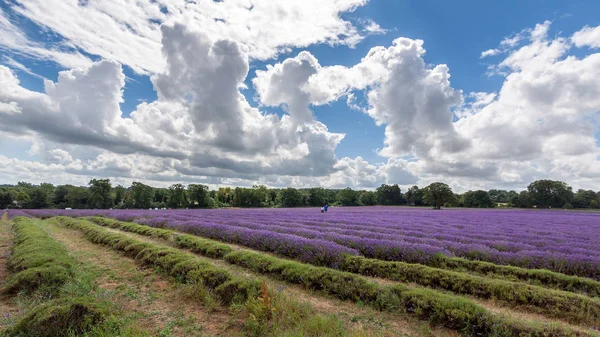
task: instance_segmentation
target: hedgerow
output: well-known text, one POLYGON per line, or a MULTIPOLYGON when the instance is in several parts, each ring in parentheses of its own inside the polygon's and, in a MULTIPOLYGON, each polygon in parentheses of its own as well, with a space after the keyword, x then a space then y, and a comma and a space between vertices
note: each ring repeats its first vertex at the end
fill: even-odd
MULTIPOLYGON (((377 309, 394 312, 399 310, 415 314, 431 321, 472 335, 507 336, 523 335, 532 336, 589 336, 590 334, 570 330, 559 326, 547 325, 535 325, 513 320, 492 314, 484 308, 465 298, 425 288, 411 288, 401 284, 390 286, 383 286, 358 275, 328 268, 314 266, 243 250, 226 253, 223 257, 228 262, 274 278, 301 285, 309 289, 326 293, 341 299, 363 303, 377 309)), ((175 276, 181 277, 191 273, 188 269, 189 265, 184 257, 164 258, 170 254, 171 248, 162 247, 145 253, 138 252, 137 259, 148 259, 165 269, 174 271, 175 276)), ((108 233, 94 225, 66 218, 60 220, 64 223, 74 223, 71 227, 83 229, 92 240, 103 232, 102 237, 109 236, 113 241, 126 242, 130 239, 118 234, 108 233)), ((211 274, 199 278, 211 280, 215 285, 223 281, 218 277, 222 274, 211 274)), ((135 226, 125 226, 119 228, 134 230, 135 226)), ((192 243, 194 237, 190 235, 185 242, 192 243)), ((225 292, 230 295, 240 290, 236 289, 225 292)), ((210 240, 198 239, 205 243, 210 243, 210 240)))
POLYGON ((73 277, 73 270, 74 262, 62 245, 50 237, 39 227, 34 224, 31 219, 22 217, 13 218, 12 230, 14 234, 12 251, 8 261, 8 268, 13 273, 8 279, 3 289, 5 293, 13 294, 19 292, 30 294, 36 291, 45 296, 53 296, 62 285, 73 277))
POLYGON ((261 285, 259 281, 252 281, 236 277, 226 271, 212 265, 182 251, 174 248, 143 242, 115 233, 109 232, 90 222, 64 217, 56 217, 60 223, 70 228, 81 230, 90 241, 108 246, 123 252, 141 263, 155 267, 185 283, 194 283, 201 284, 214 291, 223 304, 227 305, 237 302, 243 302, 248 298, 255 297, 259 292, 261 285))
MULTIPOLYGON (((412 282, 424 286, 451 291, 459 294, 470 295, 485 299, 495 299, 512 306, 526 306, 529 311, 538 313, 576 323, 594 323, 600 321, 600 300, 562 291, 552 290, 530 285, 497 279, 493 279, 420 265, 401 262, 385 261, 355 256, 347 256, 340 265, 340 270, 363 275, 384 278, 404 282, 412 282)), ((216 258, 222 258, 234 250, 230 247, 212 240, 164 229, 158 229, 133 223, 129 223, 101 217, 89 218, 98 224, 144 235, 161 237, 175 242, 178 247, 189 249, 201 254, 216 258)), ((575 278, 564 275, 569 279, 575 278)), ((589 285, 591 283, 580 283, 589 285)))

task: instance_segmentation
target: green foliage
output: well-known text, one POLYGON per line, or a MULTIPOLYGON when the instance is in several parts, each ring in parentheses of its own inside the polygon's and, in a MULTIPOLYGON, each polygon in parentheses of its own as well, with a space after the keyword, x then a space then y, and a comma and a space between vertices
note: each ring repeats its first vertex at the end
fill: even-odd
POLYGON ((167 205, 172 208, 183 208, 187 206, 188 202, 185 186, 179 183, 178 184, 174 184, 169 187, 168 192, 168 198, 167 205))
POLYGON ((278 204, 282 207, 301 207, 306 205, 308 197, 305 193, 302 192, 297 189, 289 187, 291 188, 287 188, 279 190, 277 196, 277 200, 278 204))
POLYGON ((112 187, 109 179, 92 179, 89 183, 88 194, 89 192, 88 203, 92 208, 97 208, 104 209, 109 208, 113 206, 113 202, 111 192, 112 187))
POLYGON ((97 326, 101 324, 111 316, 111 307, 105 303, 96 301, 89 297, 85 297, 65 298, 61 298, 44 303, 34 308, 30 311, 14 326, 9 329, 5 332, 7 337, 31 336, 44 337, 79 336, 89 332, 97 326))
POLYGON ((359 192, 351 189, 352 188, 346 188, 339 191, 337 197, 337 201, 340 205, 345 206, 358 206, 359 192))
POLYGON ((382 205, 397 205, 404 204, 405 201, 400 188, 397 184, 391 185, 382 184, 381 186, 376 189, 377 204, 382 205))
MULTIPOLYGON (((384 261, 356 256, 351 256, 346 258, 340 267, 341 270, 364 275, 385 278, 406 283, 415 283, 423 286, 451 291, 457 294, 469 295, 484 299, 493 299, 514 307, 527 306, 530 311, 548 316, 567 320, 576 323, 591 323, 600 320, 600 300, 563 291, 552 290, 541 287, 503 280, 489 278, 458 272, 434 268, 418 264, 412 264, 401 262, 384 261)), ((600 290, 597 282, 595 290, 600 290)))
POLYGON ((113 200, 114 198, 114 203, 117 207, 118 206, 123 202, 126 190, 123 186, 119 185, 113 188, 114 195, 113 200))
POLYGON ((73 277, 73 261, 62 245, 50 237, 29 218, 18 217, 13 220, 12 229, 14 233, 14 247, 8 261, 8 267, 14 274, 10 276, 3 288, 3 292, 10 293, 24 292, 30 294, 37 291, 46 296, 52 296, 66 282, 73 277))
POLYGON ((462 196, 463 203, 464 207, 479 208, 491 208, 495 206, 495 204, 489 196, 488 192, 481 190, 471 191, 465 192, 462 196))
POLYGON ((510 191, 493 189, 488 191, 488 194, 491 200, 495 203, 507 203, 511 202, 512 198, 519 194, 518 193, 514 191, 510 191))
POLYGON ((575 194, 573 199, 572 204, 575 208, 597 208, 600 202, 599 197, 594 191, 590 190, 584 190, 580 189, 575 194))
POLYGON ((154 189, 150 186, 137 182, 133 182, 131 188, 131 194, 129 194, 130 199, 130 203, 136 208, 150 208, 152 204, 154 195, 154 189))
POLYGON ((415 185, 408 189, 408 190, 405 194, 405 198, 408 204, 414 206, 420 206, 424 205, 424 199, 423 201, 424 194, 424 190, 419 188, 415 185))
POLYGON ((452 201, 454 197, 454 195, 450 187, 446 184, 439 182, 435 182, 424 188, 423 194, 423 198, 424 202, 435 207, 435 208, 439 209, 444 203, 452 201))
POLYGON ((16 196, 15 200, 17 201, 17 205, 21 208, 26 208, 30 207, 31 199, 31 198, 28 194, 23 191, 19 191, 16 196))
POLYGON ((13 205, 13 198, 11 192, 7 189, 2 188, 1 190, 0 188, 0 210, 8 208, 8 207, 13 205))
POLYGON ((189 203, 191 208, 200 207, 209 207, 210 199, 208 186, 204 185, 196 184, 190 184, 187 188, 188 197, 189 203))
POLYGON ((68 206, 74 209, 87 208, 87 203, 89 196, 88 190, 83 187, 74 187, 70 189, 65 197, 66 202, 68 206))
POLYGON ((547 208, 551 207, 558 208, 572 201, 574 196, 571 187, 564 182, 548 180, 537 180, 528 185, 528 191, 533 204, 540 208, 547 208))
POLYGON ((358 201, 359 205, 364 206, 372 206, 377 204, 377 196, 375 192, 367 191, 361 193, 358 199, 358 201))

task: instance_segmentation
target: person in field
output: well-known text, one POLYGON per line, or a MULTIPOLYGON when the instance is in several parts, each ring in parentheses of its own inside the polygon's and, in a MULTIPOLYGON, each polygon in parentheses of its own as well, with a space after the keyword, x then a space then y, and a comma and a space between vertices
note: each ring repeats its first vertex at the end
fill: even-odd
POLYGON ((326 203, 321 209, 321 213, 323 213, 327 212, 328 208, 328 204, 326 203))

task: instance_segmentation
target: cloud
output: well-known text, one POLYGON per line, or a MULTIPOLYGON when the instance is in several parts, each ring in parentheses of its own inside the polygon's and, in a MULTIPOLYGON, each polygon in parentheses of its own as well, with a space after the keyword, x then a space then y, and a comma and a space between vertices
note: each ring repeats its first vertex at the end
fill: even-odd
POLYGON ((578 31, 574 33, 570 40, 576 45, 574 46, 580 47, 587 46, 593 48, 600 48, 600 26, 594 27, 586 26, 578 31))
MULTIPOLYGON (((183 18, 165 23, 156 32, 159 36, 152 60, 138 60, 133 53, 106 51, 106 59, 85 64, 60 72, 56 82, 45 80, 43 94, 23 88, 13 70, 23 68, 0 66, 0 135, 18 135, 32 144, 30 152, 39 162, 6 157, 0 158, 0 179, 11 180, 82 182, 92 176, 106 176, 118 182, 145 181, 161 186, 180 181, 249 186, 256 182, 274 186, 375 188, 382 183, 417 184, 422 186, 434 181, 445 181, 458 191, 474 188, 519 188, 536 178, 564 179, 576 187, 600 189, 600 150, 597 143, 600 106, 600 54, 570 55, 575 38, 549 37, 550 22, 544 22, 501 41, 497 49, 504 58, 492 67, 506 76, 499 91, 464 93, 451 85, 450 68, 443 64, 431 65, 426 62, 424 41, 400 37, 388 46, 375 46, 355 65, 323 65, 307 50, 256 71, 252 80, 259 106, 252 107, 241 92, 246 84, 252 59, 272 56, 293 45, 283 43, 278 32, 259 43, 231 28, 221 27, 232 17, 263 9, 242 7, 232 13, 220 11, 221 19, 201 29, 194 20, 183 18), (350 108, 362 111, 386 129, 381 163, 367 162, 363 157, 337 159, 334 151, 345 135, 331 132, 313 116, 312 107, 327 104, 344 98, 350 108), (159 99, 142 103, 126 118, 120 110, 126 78, 119 62, 136 64, 139 71, 153 72, 151 79, 159 99), (282 107, 283 115, 265 112, 265 107, 282 107)), ((116 22, 130 22, 129 13, 111 12, 100 3, 91 2, 76 11, 103 12, 116 22)), ((144 5, 145 15, 176 16, 178 6, 154 11, 154 3, 144 5)), ((362 1, 331 2, 325 13, 340 13, 335 8, 350 11, 362 1)), ((339 35, 328 33, 331 39, 314 37, 301 43, 352 43, 339 35)), ((128 29, 142 31, 150 24, 132 20, 128 29)), ((32 0, 30 7, 20 6, 23 15, 40 4, 32 0)), ((221 3, 213 3, 215 9, 230 8, 221 3)), ((578 36, 588 36, 590 29, 584 28, 578 36)), ((304 12, 293 14, 304 20, 304 12)))
POLYGON ((378 24, 374 21, 369 19, 362 22, 364 31, 365 31, 371 34, 384 34, 388 32, 388 30, 384 29, 378 24))
POLYGON ((36 73, 35 73, 30 69, 21 63, 8 56, 5 56, 4 59, 6 65, 14 69, 22 71, 32 76, 40 79, 45 80, 46 78, 36 73))
POLYGON ((61 50, 54 47, 49 47, 37 42, 32 41, 17 27, 10 22, 2 8, 0 8, 0 34, 2 38, 0 41, 0 50, 17 54, 21 56, 44 60, 51 60, 63 66, 68 68, 86 66, 90 64, 92 60, 75 50, 61 50))
POLYGON ((489 49, 487 50, 482 52, 480 57, 481 59, 485 58, 489 56, 494 56, 500 54, 502 51, 498 49, 489 49))
POLYGON ((204 170, 228 170, 244 175, 267 174, 321 176, 333 172, 336 161, 334 150, 344 135, 329 132, 326 126, 310 117, 298 122, 294 110, 280 118, 274 114, 266 114, 250 106, 239 90, 243 86, 248 70, 248 58, 238 43, 228 40, 213 40, 205 34, 190 29, 180 24, 163 25, 163 53, 167 64, 166 71, 151 77, 158 94, 158 101, 140 104, 128 118, 123 117, 120 108, 125 78, 120 65, 113 61, 103 60, 86 67, 60 72, 57 82, 45 81, 45 93, 32 92, 20 86, 18 79, 9 68, 0 65, 0 100, 3 104, 0 111, 0 131, 30 135, 43 144, 49 162, 56 161, 57 150, 70 144, 76 147, 92 147, 107 153, 136 156, 145 160, 152 157, 159 163, 198 174, 204 170))
MULTIPOLYGON (((318 0, 262 1, 252 3, 248 1, 156 1, 146 2, 110 0, 105 1, 16 0, 9 9, 14 13, 28 19, 59 36, 65 43, 85 52, 129 66, 138 73, 162 73, 166 66, 166 61, 161 56, 161 23, 183 22, 192 29, 200 29, 212 39, 234 41, 243 47, 249 58, 264 60, 272 58, 293 47, 304 47, 321 43, 355 46, 363 37, 351 23, 341 18, 341 14, 350 12, 366 4, 367 0, 338 0, 322 2, 318 0)), ((0 44, 11 50, 54 59, 66 67, 78 67, 84 64, 74 64, 78 55, 51 53, 43 56, 44 50, 23 43, 24 34, 16 27, 10 24, 5 15, 0 12, 0 30, 3 36, 16 37, 11 40, 3 38, 0 44), (8 26, 9 35, 4 32, 3 26, 8 26)))

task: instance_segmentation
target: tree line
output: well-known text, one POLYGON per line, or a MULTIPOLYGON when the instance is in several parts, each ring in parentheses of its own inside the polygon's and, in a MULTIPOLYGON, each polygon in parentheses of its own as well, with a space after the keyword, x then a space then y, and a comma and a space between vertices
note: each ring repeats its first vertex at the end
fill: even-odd
POLYGON ((59 185, 44 183, 37 185, 26 182, 19 182, 15 185, 0 185, 0 209, 13 208, 49 208, 104 209, 114 208, 129 209, 167 208, 261 207, 299 207, 322 206, 326 203, 333 206, 359 206, 392 205, 427 206, 438 209, 444 207, 490 208, 494 207, 541 208, 600 208, 600 192, 579 189, 576 193, 565 182, 548 180, 537 180, 528 185, 527 189, 520 192, 494 189, 488 191, 478 190, 457 194, 446 184, 439 182, 433 183, 423 188, 414 186, 403 192, 397 184, 383 184, 374 191, 356 190, 350 188, 340 189, 310 188, 269 188, 263 185, 256 185, 250 188, 236 187, 221 187, 216 190, 210 190, 207 185, 195 184, 174 184, 167 188, 158 188, 134 181, 130 187, 112 186, 110 179, 92 179, 87 186, 59 185))

